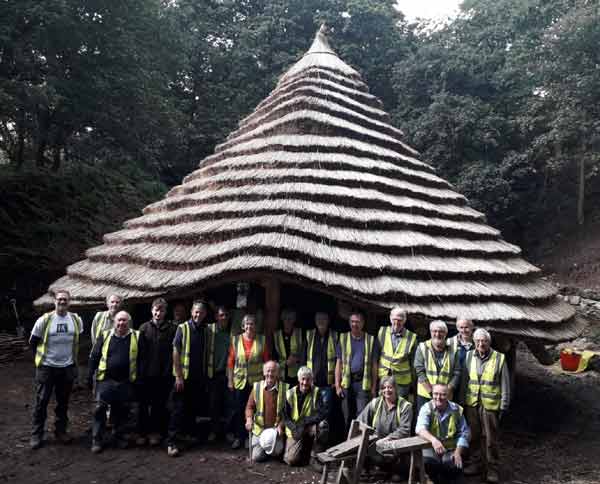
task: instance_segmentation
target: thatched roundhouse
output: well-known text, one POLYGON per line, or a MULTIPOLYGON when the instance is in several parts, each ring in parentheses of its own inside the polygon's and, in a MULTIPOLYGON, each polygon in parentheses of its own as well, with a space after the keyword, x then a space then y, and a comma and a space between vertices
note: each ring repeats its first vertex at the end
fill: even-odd
MULTIPOLYGON (((416 322, 439 318, 453 322, 457 316, 467 317, 498 334, 533 341, 552 342, 574 338, 581 330, 582 323, 574 316, 574 310, 557 298, 555 287, 540 278, 540 270, 523 259, 519 248, 503 240, 499 232, 486 224, 484 215, 469 207, 466 201, 404 142, 402 132, 390 125, 389 117, 355 70, 343 62, 330 48, 323 32, 319 32, 310 50, 282 76, 276 88, 199 167, 161 201, 147 206, 141 217, 127 221, 123 230, 104 236, 104 244, 87 251, 86 259, 68 267, 67 274, 50 286, 48 294, 35 302, 41 307, 50 302, 50 294, 59 287, 71 291, 74 306, 101 306, 107 293, 118 292, 131 302, 144 302, 161 295, 170 298, 190 295, 234 281, 259 281, 267 288, 266 307, 274 310, 279 306, 278 284, 295 284, 381 314, 394 305, 401 305, 416 322)), ((269 318, 276 325, 277 315, 269 318)))

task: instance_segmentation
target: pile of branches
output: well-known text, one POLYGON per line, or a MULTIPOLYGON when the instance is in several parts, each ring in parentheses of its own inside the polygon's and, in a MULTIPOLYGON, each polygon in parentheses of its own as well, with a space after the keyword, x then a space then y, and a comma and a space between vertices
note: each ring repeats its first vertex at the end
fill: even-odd
POLYGON ((9 333, 0 333, 0 365, 4 365, 10 362, 24 358, 26 351, 28 347, 27 343, 23 337, 19 337, 9 333))

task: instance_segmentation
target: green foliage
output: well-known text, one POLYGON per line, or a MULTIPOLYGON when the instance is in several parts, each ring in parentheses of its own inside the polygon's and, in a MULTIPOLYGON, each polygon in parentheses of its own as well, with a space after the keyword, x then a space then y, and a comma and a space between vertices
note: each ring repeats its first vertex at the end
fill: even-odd
POLYGON ((20 276, 63 272, 65 266, 83 257, 84 251, 91 246, 100 244, 103 234, 118 229, 122 221, 140 214, 141 208, 165 194, 166 187, 132 165, 120 164, 116 160, 112 164, 99 166, 76 165, 64 167, 60 173, 32 168, 20 170, 8 169, 0 172, 0 245, 2 249, 0 256, 0 271, 3 275, 3 285, 8 284, 20 276))
POLYGON ((588 211, 593 209, 593 199, 586 199, 585 194, 597 178, 600 117, 599 107, 600 61, 597 46, 600 39, 600 12, 597 2, 586 0, 469 0, 462 3, 463 14, 451 24, 436 30, 422 30, 413 52, 394 67, 394 89, 399 95, 394 117, 426 159, 437 167, 441 175, 451 180, 470 197, 473 204, 488 214, 491 223, 502 229, 509 239, 531 248, 556 231, 572 229, 576 217, 578 196, 588 211), (584 185, 577 180, 582 160, 585 173, 584 185))

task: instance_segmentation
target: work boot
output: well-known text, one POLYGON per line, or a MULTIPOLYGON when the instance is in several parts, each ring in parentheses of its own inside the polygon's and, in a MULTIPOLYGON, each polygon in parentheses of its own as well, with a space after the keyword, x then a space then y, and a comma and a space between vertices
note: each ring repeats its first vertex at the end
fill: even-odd
POLYGON ((73 439, 68 433, 64 432, 56 432, 55 435, 55 439, 62 444, 66 444, 64 445, 70 444, 73 440, 73 439))
POLYGON ((43 443, 42 437, 38 435, 32 435, 30 439, 29 445, 32 450, 36 450, 42 447, 43 443))
POLYGON ((232 443, 231 448, 234 450, 240 449, 242 447, 242 443, 240 439, 236 437, 232 443))
POLYGON ((100 441, 96 439, 93 439, 92 441, 91 452, 95 454, 96 454, 100 453, 103 449, 100 441))
POLYGON ((464 475, 469 476, 477 475, 481 473, 481 467, 478 463, 473 463, 466 466, 463 471, 464 475))
POLYGON ((489 469, 487 473, 486 480, 489 483, 499 483, 499 476, 497 471, 495 470, 489 469))
POLYGON ((145 436, 141 435, 138 435, 135 440, 135 444, 138 446, 146 446, 148 442, 148 440, 145 436))

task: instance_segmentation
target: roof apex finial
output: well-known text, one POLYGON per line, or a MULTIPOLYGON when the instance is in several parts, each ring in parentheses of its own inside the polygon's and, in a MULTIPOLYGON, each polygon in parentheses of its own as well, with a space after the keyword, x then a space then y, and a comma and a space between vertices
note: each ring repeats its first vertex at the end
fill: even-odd
POLYGON ((327 23, 322 23, 320 27, 315 36, 315 38, 310 48, 305 55, 313 54, 318 53, 325 53, 329 54, 336 55, 332 49, 330 45, 328 40, 327 35, 330 31, 326 24, 327 23))

